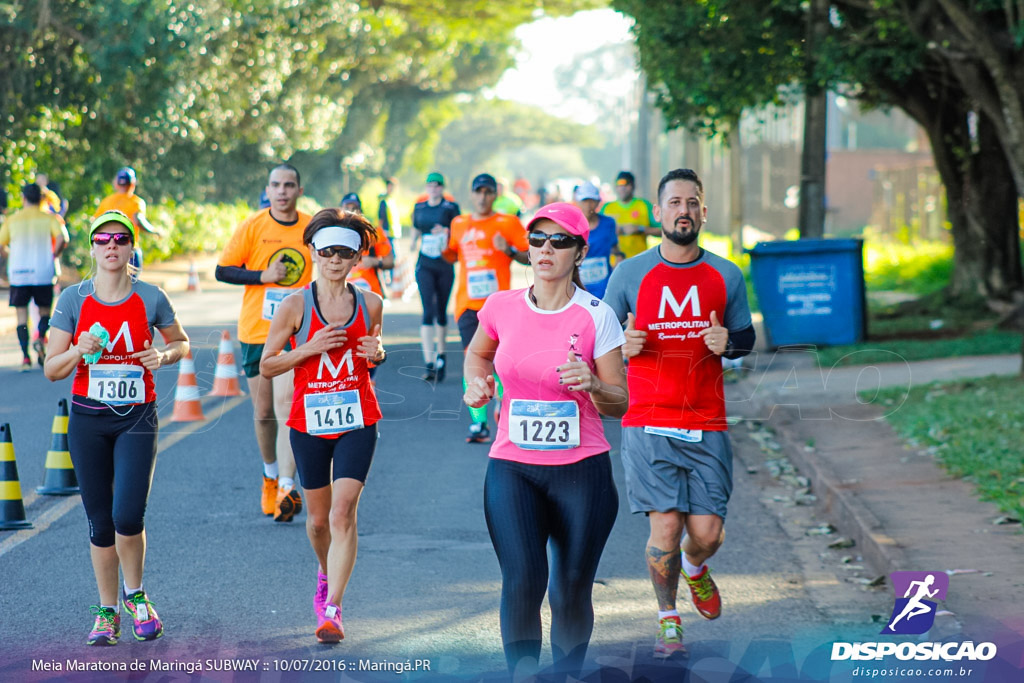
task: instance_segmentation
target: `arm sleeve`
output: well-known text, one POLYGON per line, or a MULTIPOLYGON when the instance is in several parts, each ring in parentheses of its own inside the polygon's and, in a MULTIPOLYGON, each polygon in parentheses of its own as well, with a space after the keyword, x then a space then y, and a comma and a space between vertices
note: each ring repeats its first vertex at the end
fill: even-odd
POLYGON ((80 292, 80 286, 74 286, 63 290, 60 295, 52 313, 50 320, 50 326, 61 330, 73 335, 77 325, 77 317, 79 309, 76 300, 80 292))
POLYGON ((494 302, 495 297, 488 297, 478 315, 479 328, 483 330, 492 340, 499 341, 499 336, 495 319, 492 313, 495 308, 494 302))
POLYGON ((216 280, 229 284, 244 285, 259 285, 263 284, 260 278, 263 271, 257 270, 250 271, 243 266, 227 266, 217 265, 215 271, 215 276, 216 280))
POLYGON ((626 280, 626 269, 620 265, 613 270, 608 283, 603 301, 610 306, 620 324, 624 324, 627 318, 627 313, 633 310, 626 296, 625 286, 626 280))
POLYGON ((176 318, 176 313, 172 303, 163 289, 158 288, 153 319, 153 325, 158 329, 167 327, 173 324, 176 318))
POLYGON ((618 323, 615 312, 607 305, 601 305, 598 309, 598 314, 595 318, 596 332, 594 355, 594 359, 598 358, 615 349, 621 347, 625 341, 623 329, 618 323))
POLYGON ((736 359, 748 355, 752 351, 756 341, 756 333, 753 324, 736 332, 729 332, 729 343, 731 347, 723 356, 730 359, 736 359))

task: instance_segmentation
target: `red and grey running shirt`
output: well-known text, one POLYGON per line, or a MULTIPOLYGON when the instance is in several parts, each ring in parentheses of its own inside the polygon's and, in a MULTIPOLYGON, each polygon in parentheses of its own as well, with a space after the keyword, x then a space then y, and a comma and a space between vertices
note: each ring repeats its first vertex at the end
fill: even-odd
POLYGON ((628 361, 629 408, 622 420, 623 427, 662 427, 714 431, 727 430, 721 359, 709 350, 699 333, 710 326, 710 313, 715 310, 720 324, 733 332, 751 327, 751 318, 742 271, 730 261, 701 249, 699 257, 690 263, 678 264, 666 261, 657 246, 619 264, 612 273, 604 299, 614 310, 620 322, 625 323, 629 312, 634 313, 636 329, 648 331, 647 339, 642 353, 628 361))
POLYGON ((134 283, 129 295, 119 302, 104 302, 96 297, 94 284, 91 279, 67 288, 61 293, 50 321, 51 326, 72 334, 72 344, 95 323, 102 325, 111 337, 97 362, 91 365, 80 360, 73 379, 72 395, 86 399, 76 403, 97 406, 132 405, 156 401, 153 375, 132 355, 145 349, 145 342, 153 343, 153 330, 173 326, 176 316, 172 304, 163 290, 156 286, 140 281, 134 283))
MULTIPOLYGON (((366 359, 356 355, 360 337, 368 335, 371 327, 370 318, 361 289, 348 284, 356 299, 353 315, 343 328, 347 333, 347 340, 343 346, 307 359, 294 370, 294 392, 292 406, 287 425, 305 433, 326 438, 337 438, 349 431, 374 424, 381 419, 381 413, 369 375, 369 366, 366 359)), ((296 346, 306 343, 321 329, 329 325, 320 313, 314 283, 302 290, 304 307, 302 325, 294 336, 296 346)))

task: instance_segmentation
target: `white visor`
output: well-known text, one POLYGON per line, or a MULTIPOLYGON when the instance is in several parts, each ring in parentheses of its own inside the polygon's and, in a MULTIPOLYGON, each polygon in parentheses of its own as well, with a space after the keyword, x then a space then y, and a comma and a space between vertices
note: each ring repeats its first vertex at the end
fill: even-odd
POLYGON ((343 246, 348 247, 358 252, 361 248, 362 242, 360 234, 353 229, 337 226, 329 226, 320 229, 315 233, 312 239, 312 244, 314 249, 318 250, 333 246, 343 246))

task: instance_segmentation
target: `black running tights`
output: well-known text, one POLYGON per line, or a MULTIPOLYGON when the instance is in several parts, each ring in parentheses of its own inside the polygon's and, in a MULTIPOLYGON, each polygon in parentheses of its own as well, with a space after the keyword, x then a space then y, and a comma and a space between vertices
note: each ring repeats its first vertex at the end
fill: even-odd
POLYGON ((502 574, 500 624, 507 664, 511 673, 523 658, 539 659, 542 635, 540 611, 546 588, 552 613, 550 634, 555 672, 579 675, 593 628, 592 588, 601 554, 616 518, 618 500, 608 452, 568 465, 550 466, 530 465, 492 458, 488 466, 484 489, 485 517, 502 574), (550 587, 547 548, 550 541, 552 561, 550 587))

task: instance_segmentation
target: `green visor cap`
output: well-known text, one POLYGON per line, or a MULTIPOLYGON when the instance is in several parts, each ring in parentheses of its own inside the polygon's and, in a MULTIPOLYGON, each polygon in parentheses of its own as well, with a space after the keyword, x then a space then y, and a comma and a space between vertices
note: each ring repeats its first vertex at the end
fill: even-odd
POLYGON ((125 213, 115 210, 110 210, 102 214, 93 220, 90 227, 90 239, 95 232, 106 223, 114 222, 118 223, 126 227, 131 235, 133 244, 136 240, 136 232, 135 227, 131 220, 125 213))
POLYGON ((437 172, 433 172, 427 175, 426 182, 427 183, 435 182, 439 185, 444 185, 444 180, 443 175, 437 172))

